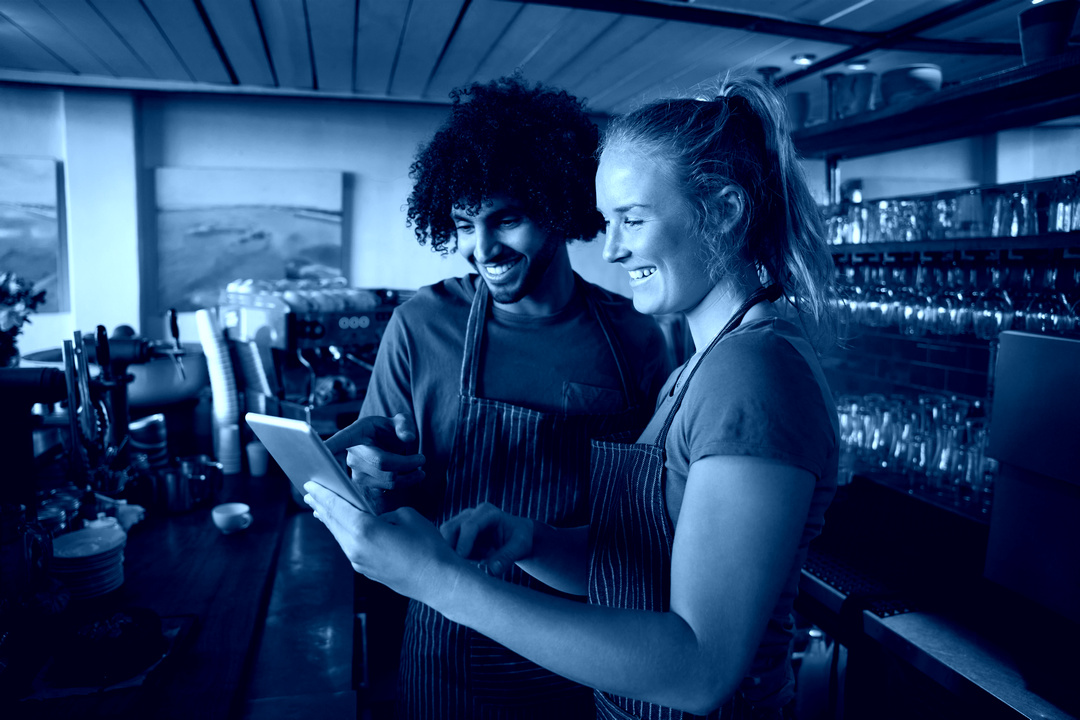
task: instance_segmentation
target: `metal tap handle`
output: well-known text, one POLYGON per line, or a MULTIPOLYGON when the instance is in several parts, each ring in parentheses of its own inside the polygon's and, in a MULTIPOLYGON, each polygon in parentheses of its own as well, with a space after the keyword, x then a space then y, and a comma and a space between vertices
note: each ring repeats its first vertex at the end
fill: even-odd
POLYGON ((186 373, 182 357, 183 351, 180 341, 180 335, 178 321, 178 314, 175 308, 169 308, 167 314, 170 334, 173 340, 175 352, 172 354, 178 375, 181 381, 186 381, 186 373))
POLYGON ((179 329, 177 316, 177 312, 175 308, 171 308, 167 310, 167 315, 169 326, 169 330, 174 343, 174 347, 178 350, 180 350, 181 346, 179 338, 179 329))
POLYGON ((101 375, 103 380, 108 381, 112 380, 111 354, 109 342, 106 329, 103 325, 98 325, 96 329, 96 346, 95 350, 96 360, 101 369, 101 375))

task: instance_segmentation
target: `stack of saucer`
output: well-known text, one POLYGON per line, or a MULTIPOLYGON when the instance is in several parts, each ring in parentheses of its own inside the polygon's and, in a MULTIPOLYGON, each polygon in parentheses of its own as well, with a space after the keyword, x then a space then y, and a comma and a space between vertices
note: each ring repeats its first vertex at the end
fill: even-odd
POLYGON ((159 413, 138 420, 129 424, 129 441, 132 452, 146 454, 151 467, 156 468, 166 467, 168 463, 168 453, 165 420, 165 416, 159 413))
POLYGON ((84 598, 98 597, 119 588, 123 583, 123 552, 127 536, 112 517, 110 521, 58 536, 53 542, 52 575, 69 589, 73 597, 84 598))

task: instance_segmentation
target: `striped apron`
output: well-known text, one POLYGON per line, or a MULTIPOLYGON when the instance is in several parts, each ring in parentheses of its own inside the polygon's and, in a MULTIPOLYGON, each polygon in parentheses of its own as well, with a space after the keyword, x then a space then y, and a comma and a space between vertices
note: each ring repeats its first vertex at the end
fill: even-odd
MULTIPOLYGON (((772 287, 760 289, 750 296, 704 352, 701 359, 690 372, 654 444, 624 442, 627 436, 593 441, 591 457, 591 515, 589 537, 590 559, 588 585, 590 603, 607 607, 665 612, 670 610, 670 578, 674 529, 667 511, 665 492, 665 442, 675 416, 684 398, 691 379, 705 357, 725 335, 738 326, 751 307, 766 299, 775 300, 779 292, 772 287)), ((686 720, 697 716, 670 708, 595 691, 598 718, 605 720, 686 720)), ((754 710, 737 692, 736 697, 707 717, 735 720, 782 718, 778 710, 754 710)))
MULTIPOLYGON (((605 310, 595 301, 588 283, 578 283, 612 350, 621 380, 627 410, 614 415, 571 415, 542 412, 477 396, 484 325, 490 299, 486 285, 480 281, 468 319, 461 375, 460 405, 455 440, 448 467, 446 491, 437 522, 441 524, 458 513, 487 501, 510 513, 533 518, 558 527, 582 526, 588 522, 590 439, 624 431, 641 432, 647 417, 638 388, 628 373, 628 367, 605 310)), ((436 720, 464 718, 557 718, 564 720, 595 717, 592 691, 544 669, 474 631, 450 621, 424 604, 412 600, 407 611, 399 684, 399 716, 413 719, 436 720)), ((514 566, 507 574, 508 581, 559 595, 514 566)))

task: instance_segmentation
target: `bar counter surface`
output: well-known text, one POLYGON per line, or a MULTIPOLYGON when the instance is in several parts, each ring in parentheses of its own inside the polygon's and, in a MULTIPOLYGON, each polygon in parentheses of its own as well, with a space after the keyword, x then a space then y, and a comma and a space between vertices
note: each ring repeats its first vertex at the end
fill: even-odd
POLYGON ((848 648, 844 717, 875 719, 969 717, 1008 720, 1075 720, 1072 707, 1080 701, 1074 682, 1080 667, 1076 652, 1077 630, 1041 613, 1034 605, 982 579, 987 526, 920 501, 858 475, 852 484, 841 489, 826 516, 825 533, 811 545, 811 553, 802 575, 796 609, 848 648))
POLYGON ((150 516, 130 529, 124 553, 125 582, 120 589, 77 606, 74 602, 67 611, 103 617, 126 608, 148 608, 163 618, 163 625, 181 629, 163 662, 149 674, 142 686, 41 701, 25 699, 14 708, 15 716, 39 719, 57 717, 101 718, 212 719, 239 716, 243 700, 242 695, 265 617, 287 510, 288 483, 281 475, 257 478, 227 477, 218 502, 238 501, 250 504, 253 520, 248 529, 225 536, 213 524, 209 507, 200 507, 181 514, 150 516))

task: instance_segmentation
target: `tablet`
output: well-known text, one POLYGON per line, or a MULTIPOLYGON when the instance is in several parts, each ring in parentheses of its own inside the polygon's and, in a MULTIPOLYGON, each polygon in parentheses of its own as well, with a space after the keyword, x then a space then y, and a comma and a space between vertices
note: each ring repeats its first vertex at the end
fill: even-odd
POLYGON ((307 494, 303 487, 306 482, 314 481, 334 492, 358 509, 372 513, 371 506, 354 487, 344 470, 315 431, 306 422, 248 412, 245 416, 246 421, 300 493, 307 494))

